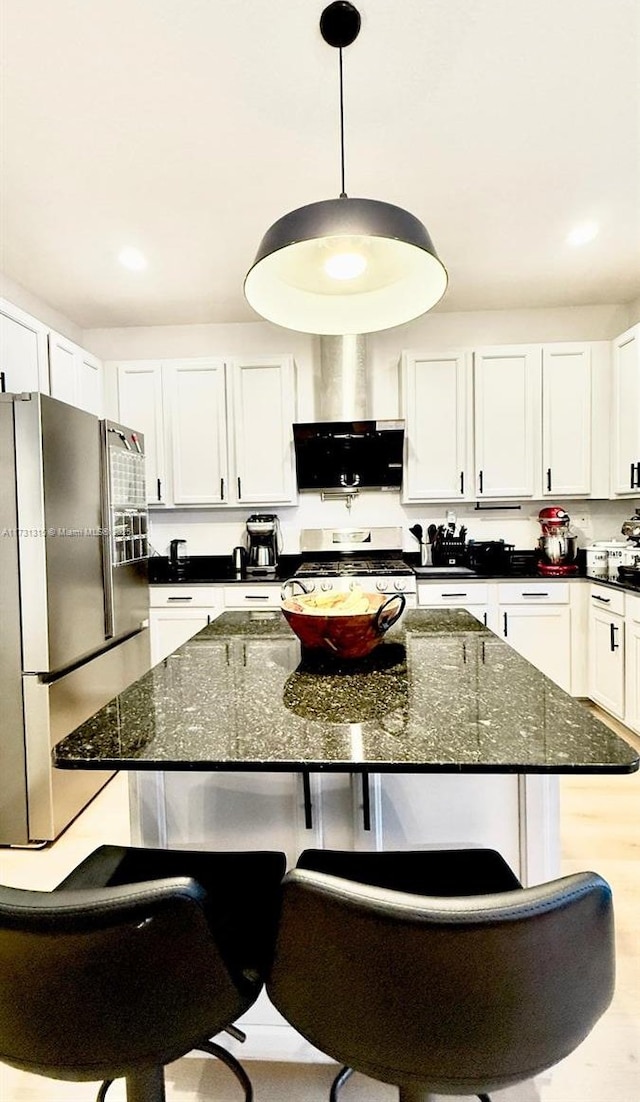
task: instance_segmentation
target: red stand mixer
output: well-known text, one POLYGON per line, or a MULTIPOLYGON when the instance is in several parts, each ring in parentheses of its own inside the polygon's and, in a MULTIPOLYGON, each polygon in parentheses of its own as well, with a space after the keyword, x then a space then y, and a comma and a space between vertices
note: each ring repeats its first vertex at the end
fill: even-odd
POLYGON ((570 517, 562 507, 552 506, 542 509, 537 517, 543 532, 538 541, 539 552, 538 573, 547 576, 565 576, 577 573, 578 567, 576 562, 577 548, 577 537, 570 533, 570 517))

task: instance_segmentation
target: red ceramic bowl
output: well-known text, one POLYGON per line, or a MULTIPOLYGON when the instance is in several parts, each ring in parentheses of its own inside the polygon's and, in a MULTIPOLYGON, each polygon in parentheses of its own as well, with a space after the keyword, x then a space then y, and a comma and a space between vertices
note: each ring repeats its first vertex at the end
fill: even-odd
POLYGON ((337 608, 324 614, 320 611, 305 611, 300 602, 300 598, 290 597, 282 603, 282 611, 289 624, 304 646, 311 649, 321 649, 339 658, 356 659, 366 656, 379 644, 390 627, 398 620, 404 609, 406 602, 403 594, 398 593, 390 597, 378 594, 366 594, 369 600, 369 612, 340 613, 337 608))

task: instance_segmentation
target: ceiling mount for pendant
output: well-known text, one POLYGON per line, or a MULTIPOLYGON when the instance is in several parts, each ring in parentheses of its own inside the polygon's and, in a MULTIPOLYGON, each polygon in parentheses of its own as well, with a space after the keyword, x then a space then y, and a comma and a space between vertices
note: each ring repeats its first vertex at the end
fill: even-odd
POLYGON ((438 302, 446 290, 448 276, 421 221, 402 208, 376 200, 347 197, 345 189, 344 116, 342 50, 356 40, 361 26, 360 13, 348 0, 335 0, 321 13, 320 30, 324 41, 339 50, 341 190, 339 198, 320 201, 290 212, 274 223, 264 236, 244 285, 246 300, 264 318, 289 329, 323 335, 363 334, 394 327, 419 317, 438 302))

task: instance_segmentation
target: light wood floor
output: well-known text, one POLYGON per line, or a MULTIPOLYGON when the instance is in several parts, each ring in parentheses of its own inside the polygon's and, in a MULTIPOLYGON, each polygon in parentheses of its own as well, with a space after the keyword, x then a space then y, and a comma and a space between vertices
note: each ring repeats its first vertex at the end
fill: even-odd
MULTIPOLYGON (((640 1102, 640 785, 640 773, 629 776, 561 778, 562 872, 593 868, 612 884, 616 913, 618 978, 613 1004, 581 1047, 558 1067, 528 1084, 493 1094, 493 1102, 640 1102)), ((125 843, 129 841, 126 775, 117 776, 55 844, 40 851, 0 850, 0 882, 18 887, 51 888, 100 842, 125 843)), ((248 1063, 257 1102, 327 1102, 333 1068, 324 1066, 248 1063)), ((239 1102, 240 1093, 234 1080, 212 1060, 189 1057, 167 1068, 167 1102, 239 1102)), ((0 1065, 0 1102, 94 1102, 98 1084, 69 1084, 28 1075, 0 1065)), ((341 1092, 341 1102, 397 1102, 396 1090, 356 1075, 341 1092)), ((107 1102, 123 1102, 125 1095, 122 1081, 110 1089, 107 1102)), ((611 720, 611 725, 634 743, 629 731, 611 720)))

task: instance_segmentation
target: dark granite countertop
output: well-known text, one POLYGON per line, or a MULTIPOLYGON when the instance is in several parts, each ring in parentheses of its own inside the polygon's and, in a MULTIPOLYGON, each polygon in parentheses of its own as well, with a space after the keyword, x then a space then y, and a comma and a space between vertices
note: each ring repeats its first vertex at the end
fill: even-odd
POLYGON ((430 609, 409 612, 367 659, 342 663, 304 651, 279 610, 224 613, 59 743, 55 752, 56 765, 64 768, 384 771, 393 772, 626 773, 638 769, 638 755, 633 748, 464 610, 430 609))

